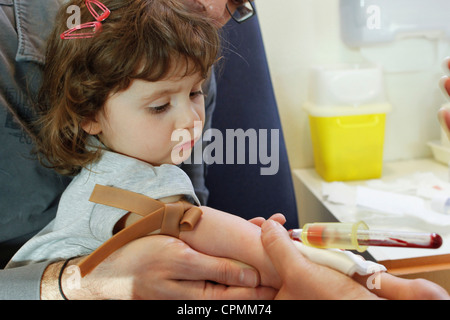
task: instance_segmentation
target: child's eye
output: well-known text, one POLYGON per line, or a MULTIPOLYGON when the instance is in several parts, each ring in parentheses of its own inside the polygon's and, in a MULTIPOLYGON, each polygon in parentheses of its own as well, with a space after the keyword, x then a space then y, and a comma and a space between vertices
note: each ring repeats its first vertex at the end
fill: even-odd
POLYGON ((202 90, 198 90, 200 91, 191 92, 190 95, 191 98, 194 98, 198 96, 205 96, 205 95, 202 90))
POLYGON ((159 114, 164 112, 168 110, 170 106, 170 104, 168 103, 161 106, 154 107, 150 107, 148 108, 150 112, 150 113, 155 114, 159 114))

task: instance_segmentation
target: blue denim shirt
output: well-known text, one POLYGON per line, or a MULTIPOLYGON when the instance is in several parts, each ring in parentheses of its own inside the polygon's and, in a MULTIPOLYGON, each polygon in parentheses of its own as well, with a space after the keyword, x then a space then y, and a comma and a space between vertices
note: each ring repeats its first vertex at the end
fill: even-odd
MULTIPOLYGON (((16 249, 33 234, 41 229, 54 217, 59 197, 67 184, 68 180, 43 167, 31 157, 32 143, 30 138, 17 120, 27 121, 33 118, 30 97, 36 93, 40 83, 41 68, 44 61, 44 53, 45 39, 52 27, 52 22, 62 0, 0 0, 0 159, 0 262, 5 263, 16 249)), ((0 299, 40 299, 40 279, 46 264, 38 264, 31 267, 8 271, 0 270, 0 299)))
MULTIPOLYGON (((54 217, 60 194, 68 183, 68 179, 60 177, 51 170, 43 168, 31 155, 32 143, 30 138, 17 120, 29 121, 32 117, 30 97, 36 93, 40 83, 41 68, 44 61, 45 39, 52 27, 52 22, 62 0, 0 0, 0 160, 0 263, 5 263, 13 252, 32 235, 44 227, 54 217)), ((40 264, 27 268, 9 271, 0 270, 0 299, 39 299, 40 279, 45 266, 40 264)))

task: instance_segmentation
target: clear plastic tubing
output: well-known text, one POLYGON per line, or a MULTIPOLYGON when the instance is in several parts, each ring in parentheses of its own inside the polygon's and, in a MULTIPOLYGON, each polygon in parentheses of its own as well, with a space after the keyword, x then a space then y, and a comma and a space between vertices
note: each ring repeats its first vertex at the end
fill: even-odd
POLYGON ((292 239, 298 240, 307 245, 319 248, 332 248, 352 250, 363 252, 370 246, 400 247, 411 248, 419 248, 436 249, 440 247, 443 241, 440 235, 435 233, 399 232, 376 230, 370 230, 363 221, 355 223, 315 223, 307 224, 301 229, 294 229, 289 231, 292 239))

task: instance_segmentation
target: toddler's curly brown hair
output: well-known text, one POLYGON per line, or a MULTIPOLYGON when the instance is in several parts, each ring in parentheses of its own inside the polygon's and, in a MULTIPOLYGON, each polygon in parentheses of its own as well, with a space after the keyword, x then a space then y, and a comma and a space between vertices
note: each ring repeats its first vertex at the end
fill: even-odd
POLYGON ((68 6, 77 5, 80 9, 82 23, 94 21, 93 17, 87 8, 84 0, 72 0, 65 4, 60 10, 56 18, 54 29, 48 41, 42 86, 39 93, 37 107, 38 119, 35 124, 36 138, 36 151, 43 163, 62 174, 75 175, 84 167, 100 157, 100 151, 87 147, 88 135, 82 128, 82 123, 92 119, 103 107, 108 97, 112 94, 127 89, 133 80, 138 79, 150 81, 157 81, 169 76, 169 71, 181 63, 185 63, 185 76, 200 72, 203 77, 207 77, 213 64, 217 61, 220 50, 220 39, 218 27, 203 14, 192 12, 179 0, 102 0, 103 4, 110 9, 111 14, 102 24, 102 30, 89 39, 61 39, 60 35, 67 30, 68 6))

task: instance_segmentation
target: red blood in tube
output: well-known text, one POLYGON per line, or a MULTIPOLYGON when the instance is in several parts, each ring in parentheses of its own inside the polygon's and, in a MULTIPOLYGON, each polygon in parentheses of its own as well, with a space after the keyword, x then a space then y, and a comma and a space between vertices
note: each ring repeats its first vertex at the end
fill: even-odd
POLYGON ((431 236, 431 240, 430 242, 431 246, 429 247, 433 248, 437 248, 441 247, 442 243, 443 243, 443 239, 442 238, 439 234, 433 233, 431 236))
POLYGON ((375 240, 359 241, 359 245, 377 246, 396 247, 419 248, 424 248, 437 249, 442 245, 443 241, 440 235, 433 232, 430 236, 430 242, 426 245, 419 244, 413 243, 400 239, 393 238, 389 238, 389 240, 375 240))

